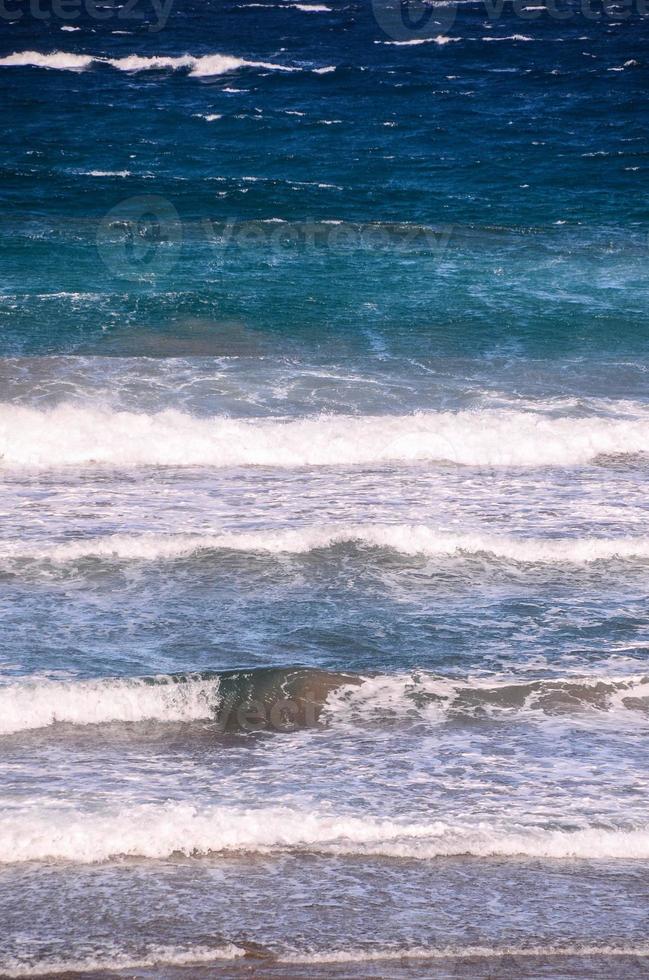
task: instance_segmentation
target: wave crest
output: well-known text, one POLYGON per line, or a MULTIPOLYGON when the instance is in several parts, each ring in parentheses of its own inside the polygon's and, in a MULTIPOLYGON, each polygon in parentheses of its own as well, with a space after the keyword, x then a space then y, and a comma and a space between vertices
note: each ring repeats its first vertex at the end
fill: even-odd
POLYGON ((45 728, 60 724, 93 725, 112 723, 213 721, 218 730, 260 730, 291 731, 299 727, 315 726, 329 694, 343 685, 356 686, 362 679, 356 675, 312 668, 282 667, 171 675, 62 681, 31 679, 0 686, 0 735, 45 728))
POLYGON ((438 724, 448 721, 503 721, 508 719, 551 724, 568 718, 572 727, 577 723, 601 725, 602 721, 646 724, 649 713, 649 679, 646 675, 539 678, 452 678, 422 671, 410 674, 379 675, 364 678, 358 686, 343 686, 331 692, 326 701, 324 719, 327 723, 348 725, 382 724, 386 721, 412 721, 438 724))
POLYGON ((222 960, 231 960, 248 955, 245 948, 229 943, 219 947, 209 947, 201 946, 185 949, 170 946, 154 945, 148 947, 138 954, 113 949, 78 959, 47 959, 41 956, 36 964, 32 965, 13 959, 0 964, 3 977, 15 978, 59 974, 98 973, 166 966, 187 966, 212 963, 222 960))
POLYGON ((525 719, 536 724, 568 717, 571 723, 601 724, 602 719, 646 722, 649 711, 649 678, 640 674, 623 677, 491 678, 456 678, 424 672, 371 676, 301 667, 272 667, 191 674, 67 681, 32 679, 0 685, 0 733, 5 735, 59 725, 94 725, 111 723, 212 721, 216 730, 247 730, 292 731, 298 728, 324 725, 380 725, 397 720, 437 725, 447 721, 525 719))
POLYGON ((106 862, 119 857, 167 858, 175 855, 196 856, 236 853, 318 853, 335 856, 356 855, 424 860, 453 856, 494 857, 522 857, 556 859, 649 859, 649 828, 621 829, 590 827, 568 830, 493 825, 450 824, 440 820, 411 822, 377 817, 299 811, 284 807, 242 809, 219 806, 199 808, 188 803, 170 802, 162 804, 144 804, 117 811, 81 811, 70 808, 3 813, 0 817, 0 863, 54 860, 82 863, 106 862))
POLYGON ((12 683, 0 687, 0 735, 47 727, 60 723, 84 725, 153 720, 164 722, 185 722, 212 717, 219 697, 219 679, 217 675, 205 678, 179 675, 145 678, 120 678, 73 681, 33 680, 12 683))
POLYGON ((209 466, 213 467, 260 466, 284 467, 365 465, 392 462, 448 462, 460 465, 497 467, 580 466, 605 455, 630 455, 649 452, 649 426, 645 417, 605 418, 555 418, 540 414, 502 410, 450 412, 424 412, 403 416, 320 416, 295 419, 234 419, 222 416, 200 418, 172 410, 149 414, 68 405, 46 410, 4 404, 0 408, 0 451, 3 467, 50 468, 64 466, 108 465, 125 467, 152 466, 209 466))
POLYGON ((99 56, 56 51, 51 53, 45 53, 34 51, 14 52, 0 60, 0 66, 11 67, 36 67, 61 70, 83 71, 95 64, 104 64, 125 72, 137 72, 151 70, 169 70, 190 69, 189 74, 197 77, 216 76, 244 68, 253 68, 285 72, 298 71, 298 68, 274 63, 255 61, 228 55, 218 54, 199 56, 188 55, 172 56, 150 56, 130 55, 119 58, 111 58, 99 56))
POLYGON ((231 960, 252 955, 256 959, 292 966, 315 966, 329 964, 374 963, 410 960, 501 959, 568 958, 597 957, 612 958, 649 956, 649 945, 639 944, 618 945, 585 943, 518 945, 461 945, 430 947, 420 946, 355 948, 312 951, 275 953, 261 944, 244 943, 240 945, 230 944, 213 948, 202 946, 183 948, 157 945, 149 946, 137 954, 111 948, 77 959, 45 959, 41 956, 35 965, 14 958, 0 963, 3 976, 15 978, 48 975, 66 973, 106 972, 160 966, 186 966, 215 963, 220 960, 231 960))
POLYGON ((417 524, 373 525, 350 524, 328 527, 281 528, 245 532, 145 534, 114 534, 58 543, 30 544, 20 541, 0 542, 0 562, 44 562, 62 564, 90 560, 159 562, 193 557, 224 551, 274 555, 285 554, 301 555, 345 545, 365 548, 388 549, 403 555, 435 558, 484 556, 519 564, 566 564, 577 565, 616 560, 649 560, 649 536, 633 536, 614 538, 517 538, 510 536, 479 533, 454 534, 417 524))

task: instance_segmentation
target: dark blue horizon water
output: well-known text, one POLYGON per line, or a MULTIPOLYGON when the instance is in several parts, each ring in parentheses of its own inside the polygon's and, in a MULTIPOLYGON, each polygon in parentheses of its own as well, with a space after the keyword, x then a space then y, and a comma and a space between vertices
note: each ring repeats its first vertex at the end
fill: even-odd
POLYGON ((179 977, 640 977, 647 974, 647 799, 649 530, 646 491, 649 454, 647 20, 642 7, 573 4, 544 10, 466 2, 423 6, 319 0, 148 5, 83 7, 82 17, 9 1, 0 10, 0 198, 0 868, 0 974, 179 977))
POLYGON ((425 353, 430 339, 441 354, 480 355, 502 349, 545 357, 561 355, 645 353, 647 132, 643 118, 647 75, 647 21, 643 17, 586 19, 572 6, 566 21, 544 14, 524 24, 507 6, 499 19, 490 19, 481 4, 458 4, 447 44, 394 45, 365 4, 334 4, 329 11, 308 13, 283 2, 260 7, 226 3, 175 4, 164 29, 155 34, 134 22, 82 20, 71 33, 72 22, 23 20, 3 26, 0 54, 64 52, 109 58, 225 55, 294 69, 290 71, 245 68, 194 78, 189 68, 125 71, 100 62, 81 72, 23 65, 1 67, 6 135, 2 147, 2 348, 5 353, 137 353, 137 332, 171 334, 197 319, 209 323, 242 322, 275 344, 368 348, 367 331, 407 353, 425 353), (97 259, 96 239, 106 214, 139 196, 165 198, 176 212, 171 244, 162 264, 144 255, 125 277, 97 259), (290 223, 285 235, 272 226, 246 230, 241 225, 272 219, 290 223), (324 220, 355 223, 347 235, 337 226, 319 226, 324 220))

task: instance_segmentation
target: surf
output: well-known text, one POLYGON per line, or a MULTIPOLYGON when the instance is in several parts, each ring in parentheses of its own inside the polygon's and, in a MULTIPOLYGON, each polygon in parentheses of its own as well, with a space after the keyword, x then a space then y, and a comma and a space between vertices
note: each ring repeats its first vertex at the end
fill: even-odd
POLYGON ((293 418, 241 419, 220 415, 203 418, 172 409, 151 413, 120 411, 104 407, 63 404, 48 410, 7 404, 0 406, 0 467, 41 469, 68 467, 208 466, 213 467, 261 466, 285 468, 316 466, 363 466, 388 463, 446 463, 470 467, 578 467, 608 456, 627 457, 649 452, 649 420, 646 413, 622 417, 553 417, 540 413, 493 409, 447 412, 418 412, 407 415, 322 415, 293 418))
POLYGON ((122 563, 147 563, 170 562, 192 558, 204 559, 232 552, 263 556, 306 556, 315 552, 331 552, 339 548, 382 551, 387 550, 406 557, 420 557, 436 559, 485 559, 522 565, 588 565, 596 563, 635 561, 646 562, 649 558, 649 537, 641 535, 612 537, 582 536, 556 538, 520 537, 482 532, 453 533, 421 524, 348 524, 316 527, 266 528, 250 531, 216 531, 209 533, 188 532, 107 534, 73 540, 32 542, 16 540, 0 541, 0 563, 14 568, 20 564, 75 565, 91 562, 122 563))
POLYGON ((156 71, 188 69, 190 75, 197 77, 217 76, 244 68, 253 68, 274 71, 290 72, 300 70, 295 67, 270 62, 256 61, 224 54, 214 54, 198 56, 188 55, 169 56, 157 55, 150 56, 130 55, 118 58, 58 51, 47 53, 32 51, 15 52, 0 59, 0 67, 27 67, 74 71, 84 71, 96 65, 105 65, 124 72, 156 71))
POLYGON ((546 677, 454 677, 423 670, 391 674, 328 670, 296 665, 145 676, 58 680, 45 678, 17 680, 0 685, 0 736, 42 729, 63 731, 70 726, 94 726, 154 722, 162 724, 206 723, 214 733, 237 732, 289 733, 301 729, 366 729, 397 723, 404 725, 516 721, 554 726, 562 721, 596 728, 603 723, 645 725, 649 716, 649 677, 642 674, 617 675, 605 674, 546 677))
POLYGON ((649 828, 583 826, 566 830, 482 822, 478 824, 429 819, 413 821, 341 812, 304 811, 282 806, 244 808, 218 805, 196 806, 189 802, 172 801, 113 809, 85 810, 72 807, 6 811, 0 814, 0 864, 18 864, 35 861, 56 861, 83 864, 107 862, 127 857, 160 860, 172 857, 214 857, 236 854, 319 854, 332 857, 358 856, 427 861, 451 857, 481 859, 497 857, 504 858, 622 860, 649 858, 649 828))

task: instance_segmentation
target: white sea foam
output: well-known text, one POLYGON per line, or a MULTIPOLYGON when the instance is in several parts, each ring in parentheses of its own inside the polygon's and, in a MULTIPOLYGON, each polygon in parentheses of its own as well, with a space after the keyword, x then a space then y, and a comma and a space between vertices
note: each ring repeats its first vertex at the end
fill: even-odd
POLYGON ((365 678, 360 685, 345 685, 328 694, 323 719, 329 724, 354 727, 366 723, 383 724, 385 720, 422 721, 429 725, 438 725, 450 720, 470 719, 503 721, 512 718, 539 725, 557 726, 567 719, 572 726, 601 728, 605 724, 615 727, 646 728, 649 711, 649 677, 637 674, 622 676, 607 675, 569 676, 536 679, 527 677, 485 677, 453 678, 425 672, 409 674, 379 675, 365 678))
POLYGON ((389 46, 417 46, 425 44, 434 43, 441 46, 463 40, 459 37, 452 37, 445 35, 438 35, 436 37, 389 41, 380 41, 374 42, 389 46))
MULTIPOLYGON (((502 959, 510 958, 615 957, 649 957, 649 944, 612 945, 608 944, 574 943, 569 944, 503 945, 481 945, 422 947, 379 947, 297 952, 286 952, 269 958, 272 962, 294 965, 314 966, 328 964, 371 963, 411 960, 502 959)), ((235 959, 246 956, 246 949, 232 944, 213 948, 198 946, 185 949, 177 947, 154 945, 135 955, 115 948, 77 959, 39 959, 39 963, 31 964, 15 959, 0 961, 3 976, 17 978, 43 975, 45 969, 48 975, 67 973, 104 972, 164 966, 188 966, 235 959)))
POLYGON ((194 76, 208 76, 219 75, 242 68, 255 68, 276 71, 290 72, 300 70, 294 67, 268 62, 253 61, 222 55, 209 55, 196 58, 190 74, 194 76))
POLYGON ((64 52, 42 53, 34 51, 17 52, 0 59, 0 66, 25 66, 38 67, 62 70, 74 70, 79 71, 88 68, 94 60, 92 56, 64 52))
POLYGON ((150 70, 160 70, 169 69, 173 70, 181 68, 192 67, 197 59, 189 55, 181 56, 149 56, 129 55, 120 58, 106 59, 95 59, 111 65, 111 66, 119 70, 127 72, 136 72, 150 70))
POLYGON ((114 534, 61 542, 32 543, 21 541, 0 541, 0 561, 28 560, 61 563, 90 559, 103 559, 121 561, 158 561, 171 560, 222 550, 276 554, 302 554, 346 544, 376 548, 387 548, 405 555, 420 555, 428 557, 483 556, 524 564, 580 564, 616 560, 649 560, 649 536, 562 538, 526 538, 480 533, 455 534, 416 524, 374 525, 348 524, 342 525, 297 528, 265 529, 247 532, 114 534))
POLYGON ((189 678, 181 682, 168 677, 153 678, 119 678, 77 681, 30 680, 14 682, 0 686, 0 735, 47 727, 59 723, 81 725, 152 720, 163 722, 185 722, 212 717, 218 702, 219 681, 217 677, 209 679, 189 678))
POLYGON ((516 34, 512 34, 514 35, 500 37, 488 36, 484 36, 481 40, 489 42, 513 41, 522 42, 531 42, 535 39, 526 35, 516 34))
MULTIPOLYGON (((387 719, 413 720, 431 725, 468 718, 504 720, 513 716, 537 724, 554 724, 567 717, 572 725, 646 725, 649 712, 649 678, 643 675, 570 676, 537 679, 522 677, 455 678, 424 672, 359 677, 355 683, 340 681, 341 686, 327 694, 322 722, 331 725, 381 724, 387 719)), ((0 685, 0 736, 62 724, 79 726, 147 721, 166 723, 214 719, 221 703, 220 678, 188 675, 80 680, 54 680, 38 677, 14 680, 0 685)))
POLYGON ((191 76, 216 76, 243 68, 260 68, 269 70, 288 71, 298 70, 291 67, 267 62, 259 62, 221 54, 214 54, 197 57, 188 55, 174 57, 154 56, 148 57, 133 55, 115 59, 106 59, 107 63, 122 71, 135 72, 152 70, 189 68, 191 76))
POLYGON ((551 859, 649 859, 649 827, 622 829, 590 827, 567 830, 481 824, 452 824, 439 820, 410 822, 365 816, 312 812, 281 807, 246 809, 214 805, 200 808, 189 803, 172 801, 162 804, 141 804, 119 810, 96 811, 57 806, 8 810, 0 815, 0 863, 53 860, 87 863, 102 862, 124 856, 162 859, 178 854, 190 856, 238 852, 270 854, 280 852, 319 853, 327 855, 359 855, 427 860, 451 856, 498 857, 520 856, 551 859))
POLYGON ((249 60, 228 55, 218 54, 199 56, 188 55, 172 56, 152 56, 130 55, 119 58, 112 58, 63 52, 43 53, 32 51, 25 51, 15 53, 0 59, 0 66, 28 66, 64 70, 86 70, 94 64, 104 64, 125 72, 189 69, 192 76, 216 76, 243 68, 256 68, 289 72, 300 70, 293 67, 274 63, 249 60))
POLYGON ((600 945, 575 943, 570 945, 532 945, 526 946, 508 945, 504 946, 482 945, 453 946, 356 949, 288 954, 279 957, 280 962, 300 964, 363 963, 414 959, 419 960, 437 960, 479 958, 492 959, 518 957, 534 958, 553 957, 649 957, 649 945, 643 944, 613 946, 605 944, 600 945))
POLYGON ((95 177, 126 177, 133 176, 132 172, 128 170, 113 171, 97 170, 86 171, 84 175, 95 177))
POLYGON ((225 417, 199 418, 173 410, 152 414, 125 412, 67 404, 48 410, 0 404, 0 466, 42 468, 96 464, 130 467, 143 465, 270 466, 284 467, 374 464, 388 462, 450 462, 469 466, 512 467, 585 465, 603 454, 624 455, 649 452, 649 427, 646 416, 570 418, 507 410, 448 412, 423 412, 410 415, 362 416, 315 416, 298 419, 236 419, 225 417))
POLYGON ((215 962, 221 960, 232 960, 246 955, 246 950, 231 943, 223 946, 211 948, 202 946, 185 949, 177 947, 157 945, 149 946, 142 952, 135 954, 116 949, 77 959, 41 959, 35 964, 24 963, 14 959, 0 961, 1 976, 15 978, 59 974, 141 969, 163 966, 180 966, 215 962))

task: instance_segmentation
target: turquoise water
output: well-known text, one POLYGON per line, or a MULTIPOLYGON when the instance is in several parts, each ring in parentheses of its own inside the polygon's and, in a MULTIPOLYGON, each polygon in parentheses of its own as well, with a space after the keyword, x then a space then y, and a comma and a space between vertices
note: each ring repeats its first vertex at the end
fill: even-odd
POLYGON ((152 6, 140 22, 105 6, 104 19, 25 16, 0 24, 0 74, 6 135, 0 146, 0 605, 3 629, 0 650, 0 896, 3 974, 254 976, 642 976, 646 968, 647 765, 649 540, 645 489, 648 459, 646 21, 641 11, 571 7, 529 18, 467 2, 402 15, 377 3, 178 3, 159 21, 152 6))

